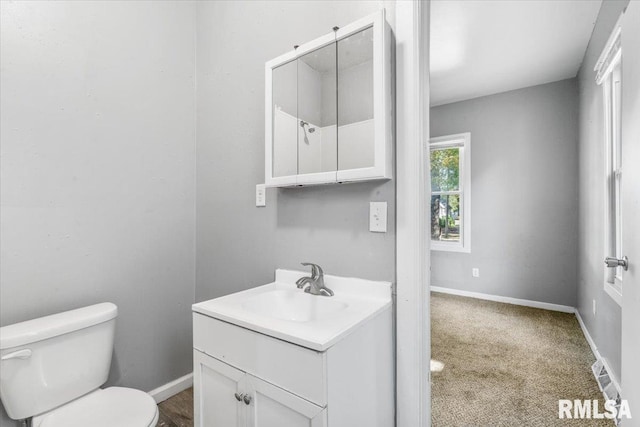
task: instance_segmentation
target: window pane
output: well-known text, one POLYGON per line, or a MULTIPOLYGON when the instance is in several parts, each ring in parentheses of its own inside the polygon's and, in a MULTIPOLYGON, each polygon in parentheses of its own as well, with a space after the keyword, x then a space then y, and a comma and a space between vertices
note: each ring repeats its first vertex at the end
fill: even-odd
POLYGON ((458 242, 460 241, 462 219, 461 215, 462 211, 460 203, 460 195, 433 195, 431 198, 431 239, 435 241, 458 242))
POLYGON ((431 149, 431 181, 432 191, 454 191, 459 190, 459 148, 447 148, 443 149, 431 149))

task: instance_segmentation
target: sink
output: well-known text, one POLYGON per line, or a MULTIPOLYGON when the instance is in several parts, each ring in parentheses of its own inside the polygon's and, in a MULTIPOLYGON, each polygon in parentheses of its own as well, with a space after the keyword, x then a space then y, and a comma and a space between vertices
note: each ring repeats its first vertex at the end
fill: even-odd
POLYGON ((296 281, 302 277, 307 276, 308 272, 277 269, 274 282, 210 300, 193 304, 193 312, 263 334, 318 351, 325 351, 355 330, 361 325, 377 316, 391 306, 391 283, 352 278, 324 275, 325 285, 334 291, 334 296, 311 295, 296 287, 296 281))
POLYGON ((299 322, 305 322, 321 320, 326 317, 346 309, 348 305, 347 303, 330 299, 330 297, 321 297, 308 294, 300 291, 288 290, 272 290, 249 298, 242 304, 242 308, 260 315, 288 321, 299 322))

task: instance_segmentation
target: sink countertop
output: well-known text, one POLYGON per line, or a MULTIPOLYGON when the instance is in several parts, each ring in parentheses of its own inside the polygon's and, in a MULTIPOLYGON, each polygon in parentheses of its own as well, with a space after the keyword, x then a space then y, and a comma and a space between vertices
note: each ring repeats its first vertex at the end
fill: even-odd
POLYGON ((310 274, 305 272, 277 269, 274 282, 218 298, 194 304, 192 311, 289 342, 318 351, 325 351, 352 332, 360 325, 391 306, 391 282, 385 282, 325 275, 325 286, 333 290, 334 297, 317 296, 306 294, 295 286, 295 280, 310 274), (270 292, 280 290, 299 293, 310 298, 328 299, 336 303, 341 303, 347 306, 338 311, 326 314, 324 318, 305 321, 288 320, 259 313, 246 308, 247 301, 253 301, 270 292))

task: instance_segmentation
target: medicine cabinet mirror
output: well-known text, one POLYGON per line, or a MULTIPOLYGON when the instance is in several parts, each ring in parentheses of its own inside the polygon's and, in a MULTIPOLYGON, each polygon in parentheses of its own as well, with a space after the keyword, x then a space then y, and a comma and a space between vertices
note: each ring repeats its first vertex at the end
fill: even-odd
POLYGON ((300 46, 292 51, 266 63, 266 139, 265 184, 271 187, 282 187, 392 178, 392 118, 390 30, 384 18, 384 10, 300 46))

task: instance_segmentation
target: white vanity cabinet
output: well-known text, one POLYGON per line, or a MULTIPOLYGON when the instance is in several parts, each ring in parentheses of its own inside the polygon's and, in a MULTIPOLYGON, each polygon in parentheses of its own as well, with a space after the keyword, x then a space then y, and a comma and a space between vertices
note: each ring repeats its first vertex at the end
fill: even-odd
POLYGON ((194 368, 198 373, 193 380, 196 394, 195 426, 219 427, 326 427, 326 409, 316 405, 293 394, 196 350, 194 354, 194 368))
POLYGON ((360 279, 339 279, 325 275, 327 287, 334 286, 335 297, 312 296, 297 289, 294 281, 303 274, 278 269, 277 280, 287 280, 286 284, 278 282, 193 305, 194 363, 194 418, 196 427, 392 427, 394 422, 392 315, 389 283, 364 281, 360 279), (287 307, 273 312, 273 318, 257 313, 251 301, 267 302, 276 300, 286 304, 292 301, 299 305, 290 309, 296 320, 288 320, 287 307), (308 303, 310 308, 308 321, 300 321, 305 312, 298 309, 308 303), (348 290, 362 293, 349 295, 348 290))
POLYGON ((299 46, 294 50, 265 63, 265 184, 269 187, 299 186, 392 178, 393 116, 391 33, 383 10, 299 46))

